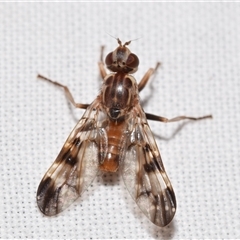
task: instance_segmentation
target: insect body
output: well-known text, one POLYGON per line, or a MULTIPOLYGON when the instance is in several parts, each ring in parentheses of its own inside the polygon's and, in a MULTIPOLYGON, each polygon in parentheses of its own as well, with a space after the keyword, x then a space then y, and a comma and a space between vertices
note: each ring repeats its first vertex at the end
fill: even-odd
POLYGON ((76 103, 67 87, 57 82, 54 82, 42 76, 39 77, 63 88, 68 98, 73 105, 80 108, 85 108, 86 111, 69 136, 55 161, 44 176, 37 190, 37 203, 41 211, 46 215, 50 216, 55 215, 64 210, 86 190, 100 170, 108 172, 116 172, 119 168, 127 189, 143 213, 156 225, 162 227, 170 223, 173 218, 176 211, 176 201, 174 191, 166 173, 162 162, 161 157, 152 133, 147 122, 147 118, 153 120, 168 122, 176 121, 185 119, 196 120, 207 118, 212 116, 206 116, 199 118, 187 117, 183 116, 171 119, 168 119, 150 114, 144 112, 140 104, 139 93, 144 87, 159 65, 154 69, 150 68, 138 85, 132 74, 137 70, 139 63, 138 57, 130 51, 126 46, 130 44, 130 40, 123 45, 118 38, 119 46, 112 52, 107 55, 105 62, 108 68, 113 73, 107 74, 104 67, 103 60, 99 62, 100 73, 103 79, 103 83, 100 94, 97 97, 90 105, 86 104, 76 103))

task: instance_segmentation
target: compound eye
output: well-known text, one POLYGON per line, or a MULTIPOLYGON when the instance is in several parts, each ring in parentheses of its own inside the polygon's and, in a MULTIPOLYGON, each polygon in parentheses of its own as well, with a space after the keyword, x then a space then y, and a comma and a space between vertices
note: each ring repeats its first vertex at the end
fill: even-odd
POLYGON ((105 61, 105 62, 107 66, 112 65, 113 61, 113 52, 111 52, 106 56, 105 61))
POLYGON ((135 54, 131 53, 130 53, 126 62, 126 65, 131 68, 133 68, 133 69, 138 67, 139 63, 139 59, 138 58, 135 54))

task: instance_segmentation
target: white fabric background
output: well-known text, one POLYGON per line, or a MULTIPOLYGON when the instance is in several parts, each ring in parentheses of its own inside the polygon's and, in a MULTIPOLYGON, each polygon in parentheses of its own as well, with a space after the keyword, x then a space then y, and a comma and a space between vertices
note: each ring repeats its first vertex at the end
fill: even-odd
POLYGON ((239 122, 240 118, 240 3, 16 3, 8 4, 0 3, 0 108, 1 112, 0 123, 1 197, 0 238, 94 238, 171 239, 182 238, 240 238, 240 210, 239 206, 240 184, 239 122), (36 78, 37 72, 69 86, 76 100, 83 103, 90 103, 98 93, 100 85, 97 61, 99 60, 100 46, 104 44, 106 48, 105 54, 117 47, 116 41, 106 33, 122 38, 123 42, 132 39, 141 38, 131 43, 130 49, 140 57, 140 67, 135 76, 138 81, 149 67, 154 67, 157 61, 161 61, 162 65, 155 77, 141 94, 145 111, 171 118, 180 115, 199 116, 212 113, 213 119, 188 124, 176 123, 168 124, 149 122, 156 137, 166 169, 176 192, 178 208, 173 222, 165 228, 161 229, 151 224, 139 210, 129 195, 119 174, 99 176, 85 194, 68 209, 56 217, 49 218, 42 215, 38 209, 35 198, 37 187, 43 175, 54 160, 78 118, 83 114, 83 110, 71 111, 61 90, 36 78))

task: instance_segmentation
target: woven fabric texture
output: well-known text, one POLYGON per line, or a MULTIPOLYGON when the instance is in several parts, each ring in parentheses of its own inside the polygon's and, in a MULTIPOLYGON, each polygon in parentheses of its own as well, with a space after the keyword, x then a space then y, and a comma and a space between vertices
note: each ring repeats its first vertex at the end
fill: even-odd
POLYGON ((0 3, 0 134, 1 185, 0 204, 0 238, 18 238, 49 239, 64 238, 87 239, 146 239, 223 238, 227 239, 240 238, 240 210, 239 206, 240 186, 240 153, 239 149, 240 131, 240 30, 240 3, 234 3, 101 3, 38 3, 0 3), (140 94, 145 111, 154 114, 170 118, 180 115, 197 116, 212 114, 214 118, 197 122, 180 122, 167 124, 149 121, 150 126, 156 138, 166 170, 175 190, 178 207, 173 223, 162 229, 155 226, 142 214, 126 190, 120 173, 99 175, 85 193, 65 211, 57 216, 50 218, 42 215, 36 204, 36 191, 42 177, 54 160, 70 132, 85 110, 72 109, 68 103, 62 90, 36 78, 38 73, 68 86, 77 102, 91 103, 99 92, 101 81, 97 63, 100 57, 100 46, 105 45, 104 56, 117 47, 117 41, 108 34, 119 38, 124 42, 135 38, 128 47, 141 59, 139 69, 134 75, 138 82, 150 67, 154 67, 158 60, 162 63, 155 76, 140 94))

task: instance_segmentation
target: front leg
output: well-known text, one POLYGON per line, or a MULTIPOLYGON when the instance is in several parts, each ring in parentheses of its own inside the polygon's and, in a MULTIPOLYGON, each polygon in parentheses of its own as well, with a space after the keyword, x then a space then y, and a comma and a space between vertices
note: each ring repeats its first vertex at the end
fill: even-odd
POLYGON ((106 76, 107 75, 103 60, 103 56, 104 46, 101 47, 100 61, 98 63, 100 74, 103 80, 104 80, 104 79, 106 76))
POLYGON ((158 68, 161 64, 162 63, 158 62, 155 67, 156 68, 150 68, 145 74, 141 80, 138 85, 138 88, 139 92, 143 89, 151 77, 157 70, 158 68))

